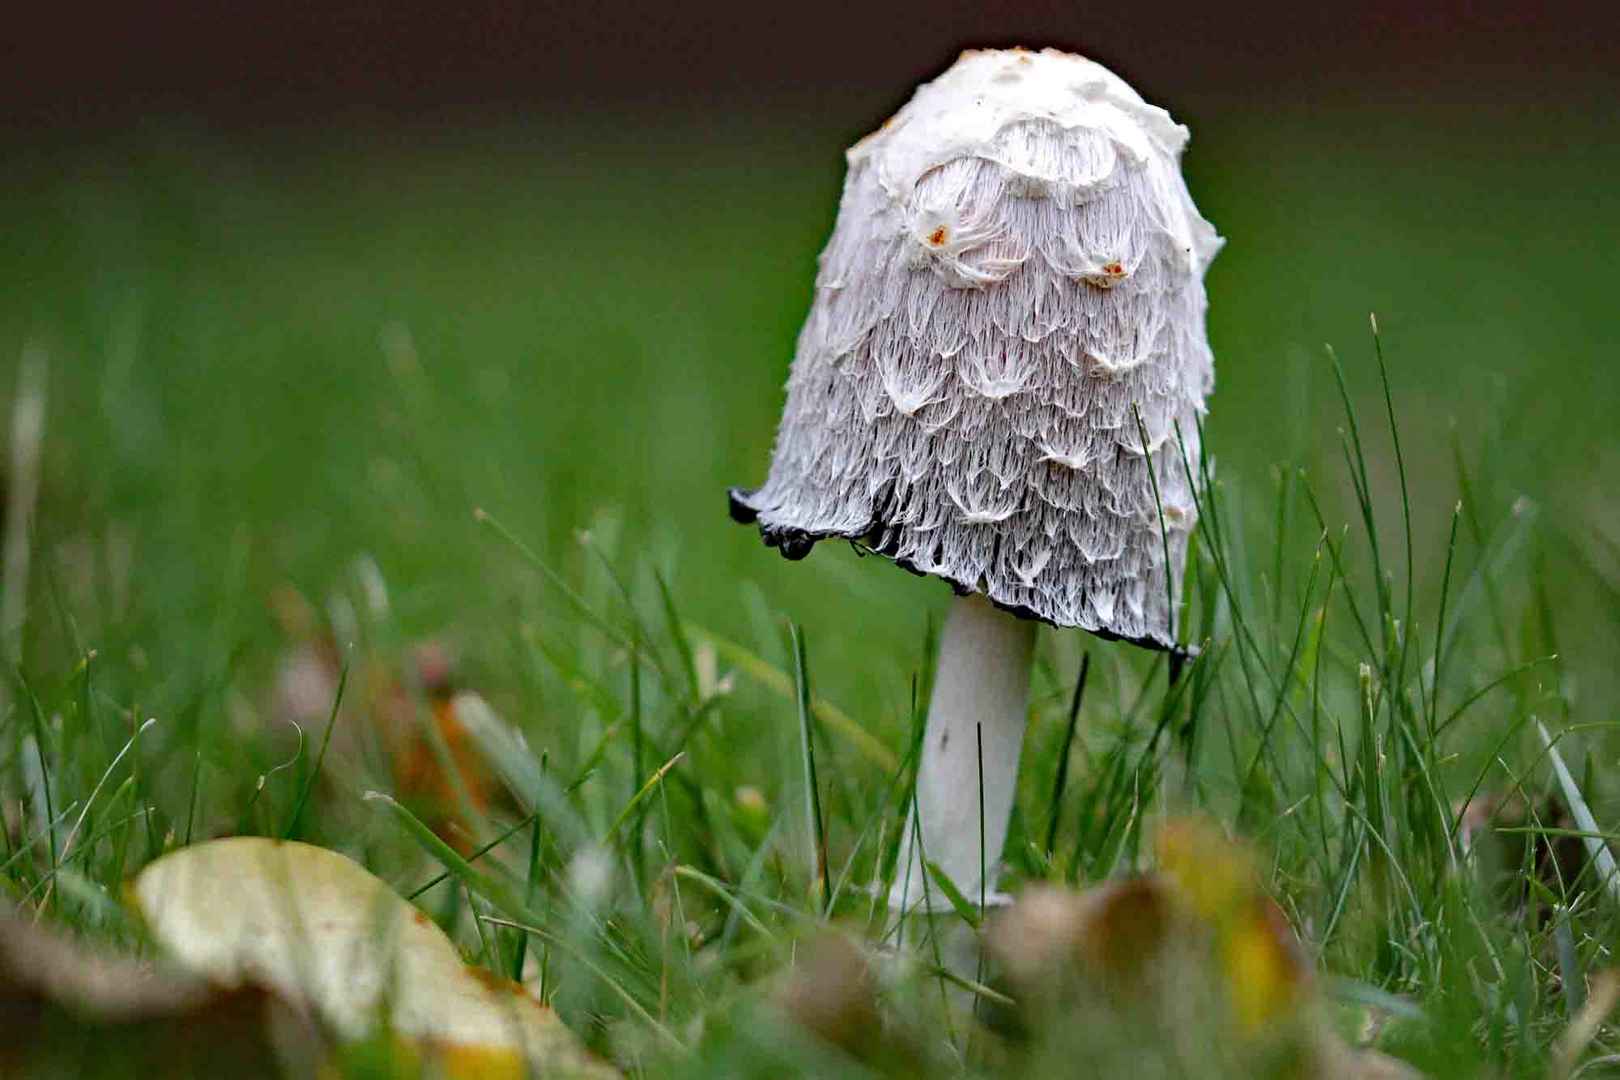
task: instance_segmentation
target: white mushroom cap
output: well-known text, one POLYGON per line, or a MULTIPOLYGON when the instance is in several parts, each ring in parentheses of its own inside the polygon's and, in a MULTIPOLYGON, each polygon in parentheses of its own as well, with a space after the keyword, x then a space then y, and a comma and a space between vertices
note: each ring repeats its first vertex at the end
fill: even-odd
POLYGON ((1020 614, 1159 647, 1175 646, 1167 588, 1178 590, 1195 504, 1181 449, 1197 471, 1199 414, 1214 383, 1202 276, 1223 242, 1191 201, 1178 165, 1188 131, 1094 61, 1055 51, 971 51, 847 154, 848 171, 834 235, 821 258, 813 307, 800 336, 768 481, 755 492, 732 491, 733 512, 791 558, 802 557, 819 538, 845 537, 1020 614), (1166 567, 1160 509, 1171 555, 1166 567))

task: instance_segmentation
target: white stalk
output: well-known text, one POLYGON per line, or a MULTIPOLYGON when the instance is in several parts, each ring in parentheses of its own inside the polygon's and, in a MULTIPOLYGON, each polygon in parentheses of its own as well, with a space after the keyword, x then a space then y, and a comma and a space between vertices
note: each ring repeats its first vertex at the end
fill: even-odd
POLYGON ((949 910, 950 905, 934 880, 924 883, 922 858, 938 866, 972 904, 991 897, 1012 806, 1026 719, 1032 655, 1037 623, 1000 610, 979 595, 958 598, 951 608, 940 647, 917 778, 915 817, 909 812, 890 903, 893 911, 949 910))

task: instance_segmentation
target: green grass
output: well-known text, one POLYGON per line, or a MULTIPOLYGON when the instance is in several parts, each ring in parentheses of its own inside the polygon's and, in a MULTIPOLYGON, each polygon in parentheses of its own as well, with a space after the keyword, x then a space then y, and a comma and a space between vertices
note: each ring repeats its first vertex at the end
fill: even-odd
MULTIPOLYGON (((841 134, 683 128, 536 128, 224 141, 177 128, 18 155, 1 190, 0 394, 12 394, 25 344, 48 356, 48 403, 22 660, 0 721, 0 895, 103 940, 139 945, 117 901, 121 882, 170 845, 240 831, 297 836, 353 853, 391 882, 422 904, 492 969, 512 972, 539 953, 549 997, 594 1046, 649 1074, 863 1074, 853 1062, 764 1016, 764 993, 823 914, 882 939, 868 887, 892 857, 943 588, 831 546, 792 566, 724 519, 723 488, 763 476, 791 348, 836 200, 841 134), (511 835, 470 865, 366 793, 395 783, 366 718, 377 670, 403 671, 412 642, 450 642, 460 677, 524 734, 495 755, 513 803, 475 814, 479 845, 511 835), (294 733, 271 706, 275 670, 292 645, 270 599, 289 584, 311 602, 352 671, 335 723, 294 733)), ((1200 123, 1188 168, 1202 208, 1230 240, 1209 281, 1218 384, 1206 431, 1210 470, 1184 625, 1206 654, 1168 694, 1161 660, 1076 633, 1043 631, 1009 861, 1016 878, 1093 882, 1147 865, 1154 820, 1200 808, 1253 839, 1278 897, 1349 1024, 1360 1002, 1400 1000, 1380 1044, 1441 1074, 1542 1072, 1590 974, 1612 965, 1617 912, 1591 871, 1508 897, 1460 865, 1454 805, 1474 791, 1547 794, 1558 784, 1535 723, 1546 722, 1600 828, 1620 820, 1614 780, 1620 533, 1604 479, 1615 464, 1614 203, 1598 196, 1617 161, 1595 128, 1534 128, 1525 117, 1399 117, 1369 112, 1200 123), (1069 707, 1084 654, 1091 674, 1071 746, 1069 707)), ((995 1068, 986 1035, 941 1017, 932 938, 906 937, 922 963, 885 995, 895 1025, 913 1016, 929 1068, 995 1068)), ((1102 1067, 1140 1049, 1100 1040, 1084 1051, 1102 1067)), ((1605 1028, 1588 1055, 1620 1050, 1605 1028)), ((1073 1032, 1039 1035, 1053 1055, 1073 1032)))

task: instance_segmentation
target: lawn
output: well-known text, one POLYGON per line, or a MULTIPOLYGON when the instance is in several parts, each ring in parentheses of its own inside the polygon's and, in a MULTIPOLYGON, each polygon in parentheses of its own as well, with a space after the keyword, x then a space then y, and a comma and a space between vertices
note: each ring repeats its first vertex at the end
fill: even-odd
MULTIPOLYGON (((600 1055, 652 1076, 1006 1070, 1066 1059, 1174 1076, 1187 1060, 1073 1025, 1036 1023, 1015 1040, 933 971, 926 932, 897 937, 871 902, 904 807, 907 750, 949 590, 831 544, 790 565, 726 519, 724 488, 763 479, 792 347, 835 208, 849 127, 673 116, 662 122, 374 125, 220 135, 183 123, 16 148, 0 181, 0 412, 41 372, 45 410, 24 619, 0 723, 0 898, 110 949, 151 951, 123 900, 124 882, 167 849, 227 834, 287 835, 349 853, 404 893, 435 877, 447 857, 366 791, 396 792, 465 856, 543 811, 475 864, 522 887, 548 938, 468 915, 525 921, 465 875, 416 897, 476 963, 531 975, 542 952, 546 998, 600 1055), (829 1049, 771 1011, 827 918, 879 951, 892 1058, 829 1049), (425 643, 448 655, 454 686, 478 692, 522 741, 444 745, 414 658, 425 643), (807 742, 818 778, 819 828, 806 812, 807 742), (325 756, 326 714, 343 668, 349 675, 325 756), (832 901, 814 870, 812 835, 825 841, 832 901)), ((1620 699, 1620 526, 1602 478, 1620 462, 1613 306, 1620 213, 1605 187, 1619 161, 1599 122, 1495 112, 1340 109, 1319 114, 1194 114, 1188 182, 1228 243, 1208 278, 1218 382, 1205 433, 1211 474, 1184 626, 1205 655, 1171 691, 1153 654, 1043 628, 1008 876, 1087 885, 1154 866, 1157 823, 1202 813, 1243 839, 1315 970, 1325 1021, 1439 1075, 1544 1072, 1597 974, 1612 966, 1617 900, 1585 855, 1550 876, 1542 858, 1582 799, 1602 829, 1620 819, 1613 712, 1620 699), (1455 821, 1470 796, 1502 798, 1486 840, 1507 852, 1497 880, 1480 848, 1465 856, 1455 821), (1067 711, 1083 653, 1092 668, 1075 741, 1066 748, 1067 711), (1538 725, 1553 734, 1572 783, 1560 786, 1538 725)), ((1620 1052, 1620 1033, 1602 1027, 1582 1060, 1620 1052)))

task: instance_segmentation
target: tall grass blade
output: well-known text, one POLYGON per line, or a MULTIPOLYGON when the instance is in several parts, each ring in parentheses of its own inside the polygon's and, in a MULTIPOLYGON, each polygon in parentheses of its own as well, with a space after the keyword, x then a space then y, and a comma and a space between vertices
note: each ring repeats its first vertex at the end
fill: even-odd
POLYGON ((1058 764, 1052 792, 1049 802, 1049 817, 1045 843, 1045 852, 1048 859, 1052 858, 1060 817, 1061 805, 1067 782, 1070 758, 1090 667, 1090 651, 1083 653, 1080 667, 1068 714, 1065 735, 1058 758, 1058 764))
POLYGON ((826 837, 816 766, 810 690, 807 666, 805 639, 802 630, 796 625, 790 625, 795 661, 801 751, 806 789, 806 809, 812 856, 811 880, 819 882, 822 913, 828 913, 832 897, 826 837))
POLYGON ((1620 901, 1620 879, 1617 875, 1616 860, 1606 843, 1584 795, 1572 776, 1544 722, 1537 719, 1536 730, 1552 765, 1556 779, 1572 817, 1583 834, 1581 839, 1596 869, 1599 885, 1615 899, 1620 901))
MULTIPOLYGON (((287 826, 283 832, 283 839, 292 839, 297 835, 302 815, 311 793, 320 776, 324 761, 339 714, 350 670, 349 659, 345 658, 341 669, 328 720, 318 752, 307 777, 299 792, 288 818, 287 826)), ((188 838, 190 833, 188 821, 188 838)))

